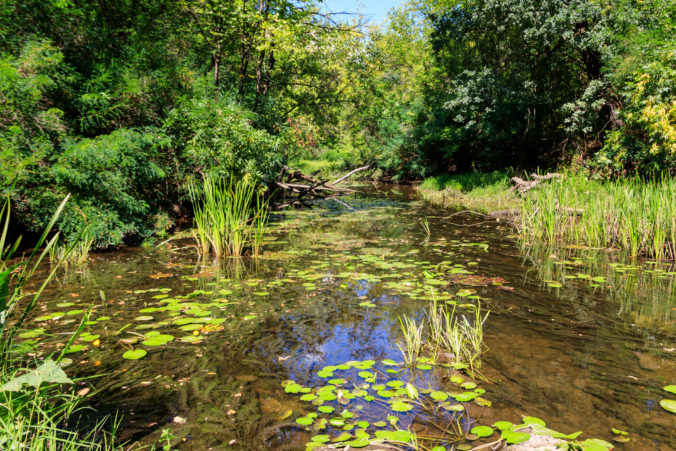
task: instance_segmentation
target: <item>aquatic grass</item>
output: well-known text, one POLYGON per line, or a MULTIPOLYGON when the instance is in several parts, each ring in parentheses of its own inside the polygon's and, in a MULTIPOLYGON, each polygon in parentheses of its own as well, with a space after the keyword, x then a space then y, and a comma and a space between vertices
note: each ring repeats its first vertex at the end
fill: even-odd
POLYGON ((435 301, 428 309, 426 314, 430 327, 427 333, 426 347, 434 356, 441 355, 454 362, 467 364, 473 372, 481 367, 480 357, 485 351, 483 340, 483 326, 490 312, 483 314, 480 304, 474 308, 474 318, 470 319, 468 315, 457 315, 455 305, 450 309, 444 304, 440 304, 435 301))
POLYGON ((400 350, 404 359, 405 364, 410 367, 414 366, 421 356, 423 347, 423 341, 424 321, 418 322, 414 319, 405 315, 399 318, 400 325, 403 336, 403 341, 398 342, 397 346, 400 350))
POLYGON ((676 179, 668 173, 653 179, 633 178, 623 178, 612 181, 602 182, 589 179, 583 174, 567 173, 563 178, 543 184, 528 192, 521 201, 521 219, 518 225, 524 239, 531 242, 562 243, 580 245, 596 248, 611 248, 624 250, 630 257, 646 257, 656 259, 676 259, 676 179))
POLYGON ((441 357, 457 365, 466 365, 473 372, 481 367, 480 357, 486 351, 483 339, 483 326, 490 312, 483 313, 480 304, 475 307, 473 317, 458 314, 455 305, 450 309, 444 304, 439 304, 435 299, 425 312, 426 321, 422 320, 418 321, 405 315, 399 318, 403 338, 397 345, 401 352, 406 366, 412 367, 424 357, 436 361, 441 357))
POLYGON ((203 183, 200 190, 195 184, 189 185, 189 195, 193 204, 195 228, 193 232, 201 254, 206 255, 213 253, 216 257, 231 256, 242 256, 248 249, 254 256, 259 254, 269 218, 268 202, 259 191, 258 186, 248 176, 238 180, 231 178, 227 180, 208 174, 203 176, 203 183))
POLYGON ((87 262, 87 260, 93 246, 95 239, 88 229, 85 229, 70 246, 68 245, 64 245, 52 246, 49 250, 49 259, 52 264, 57 264, 65 266, 71 266, 69 265, 80 266, 87 262))

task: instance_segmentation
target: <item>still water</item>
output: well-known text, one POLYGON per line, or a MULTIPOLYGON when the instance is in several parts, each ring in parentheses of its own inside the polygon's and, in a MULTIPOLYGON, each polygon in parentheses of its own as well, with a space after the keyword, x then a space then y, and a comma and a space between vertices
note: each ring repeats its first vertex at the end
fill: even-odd
MULTIPOLYGON (((544 249, 519 243, 514 229, 505 223, 469 215, 456 215, 418 203, 408 192, 391 189, 316 203, 311 209, 282 211, 275 215, 263 258, 200 261, 191 240, 175 240, 161 246, 93 254, 85 268, 63 270, 42 297, 42 305, 29 325, 39 349, 45 352, 63 346, 89 307, 92 312, 84 334, 71 347, 68 375, 91 378, 81 383, 93 387, 88 403, 96 408, 87 418, 121 414, 119 434, 124 440, 153 443, 167 427, 177 449, 303 449, 311 434, 293 420, 318 408, 284 389, 292 381, 303 387, 319 388, 328 383, 317 372, 351 361, 402 361, 400 317, 423 319, 425 310, 434 301, 491 311, 484 325, 485 355, 476 381, 491 407, 468 402, 458 427, 466 433, 472 426, 501 420, 519 423, 524 415, 540 417, 550 428, 566 433, 584 430, 584 436, 612 440, 611 427, 629 432, 630 442, 616 445, 621 449, 676 449, 676 416, 660 408, 659 401, 669 396, 661 387, 676 383, 676 364, 674 268, 662 264, 627 261, 607 252, 585 249, 544 249), (430 235, 422 227, 422 217, 429 218, 430 235)), ((394 374, 405 382, 419 377, 418 384, 437 391, 448 385, 448 369, 440 368, 394 374)), ((364 430, 371 435, 379 417, 393 414, 376 402, 362 410, 351 402, 327 402, 371 424, 364 430)), ((425 415, 417 409, 397 413, 400 428, 410 428, 422 436, 431 434, 425 415)), ((350 379, 357 371, 352 368, 334 375, 350 379)))

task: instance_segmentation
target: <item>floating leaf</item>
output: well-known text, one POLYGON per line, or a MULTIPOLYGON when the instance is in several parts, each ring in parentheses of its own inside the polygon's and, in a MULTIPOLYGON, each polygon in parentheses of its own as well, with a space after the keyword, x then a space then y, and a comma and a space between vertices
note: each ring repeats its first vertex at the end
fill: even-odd
POLYGON ((488 437, 492 435, 494 431, 491 427, 482 425, 483 426, 477 426, 471 429, 471 433, 474 434, 480 438, 484 437, 488 437))
POLYGON ((437 401, 444 401, 448 398, 448 394, 447 394, 444 392, 439 391, 435 391, 430 394, 430 396, 431 398, 437 401))
POLYGON ((296 419, 296 423, 304 426, 308 426, 312 424, 314 421, 314 419, 306 416, 307 417, 301 417, 296 419))
POLYGON ((329 414, 333 412, 335 410, 334 407, 330 406, 319 406, 317 410, 323 413, 329 414))
POLYGON ((665 399, 660 401, 660 406, 664 409, 672 413, 676 413, 676 400, 665 399))
POLYGON ((131 350, 124 352, 122 356, 124 359, 133 360, 137 360, 143 358, 147 353, 148 352, 142 349, 137 349, 135 350, 131 350))
POLYGON ((522 432, 517 432, 509 430, 503 430, 501 434, 501 438, 507 441, 508 444, 515 444, 522 443, 530 439, 530 434, 522 432))
POLYGON ((676 385, 670 385, 663 387, 663 390, 673 394, 676 394, 676 385))
POLYGON ((600 439, 588 439, 578 444, 582 447, 582 451, 607 451, 612 449, 613 445, 610 443, 600 439))
POLYGON ((309 439, 313 442, 320 443, 326 443, 330 441, 330 439, 329 435, 325 435, 324 434, 320 435, 316 435, 310 438, 312 439, 309 439))
POLYGON ((344 445, 351 448, 363 448, 369 445, 370 443, 369 439, 367 438, 358 438, 358 439, 345 442, 344 445))
POLYGON ((493 427, 498 429, 501 430, 509 430, 513 429, 514 425, 513 423, 506 421, 498 421, 493 424, 493 427))
POLYGON ((546 423, 542 420, 536 417, 528 416, 524 417, 523 418, 523 423, 529 425, 534 424, 538 424, 542 426, 546 426, 546 423))
POLYGON ((396 412, 405 412, 409 411, 413 409, 413 406, 403 401, 394 401, 391 405, 391 410, 395 411, 396 412))
POLYGON ((352 438, 352 434, 351 434, 347 432, 343 432, 343 433, 331 440, 331 441, 335 443, 338 442, 343 442, 348 440, 352 438))

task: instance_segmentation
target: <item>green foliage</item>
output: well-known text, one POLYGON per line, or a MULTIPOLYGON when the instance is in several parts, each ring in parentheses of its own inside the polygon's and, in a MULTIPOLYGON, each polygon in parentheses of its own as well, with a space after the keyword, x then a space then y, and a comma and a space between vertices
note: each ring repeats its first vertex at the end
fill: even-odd
POLYGON ((61 72, 63 56, 55 47, 45 41, 35 41, 31 40, 21 47, 18 58, 5 53, 0 54, 0 189, 7 189, 13 182, 26 176, 26 167, 37 161, 52 149, 53 140, 62 135, 64 127, 62 120, 63 110, 49 106, 44 97, 56 89, 63 80, 61 72))
POLYGON ((68 237, 75 237, 87 226, 96 247, 112 246, 127 242, 137 242, 155 232, 157 223, 161 223, 162 187, 167 175, 162 151, 168 146, 169 140, 160 130, 148 128, 136 130, 122 129, 92 139, 64 140, 60 152, 52 157, 53 163, 47 171, 36 175, 30 182, 19 187, 20 191, 26 194, 26 201, 17 207, 30 230, 39 230, 44 227, 46 215, 65 193, 72 193, 73 199, 60 219, 57 227, 68 237))
POLYGON ((621 94, 625 103, 619 113, 622 124, 616 129, 609 132, 603 148, 596 156, 595 161, 601 166, 608 167, 616 172, 631 171, 638 171, 642 173, 655 173, 672 168, 676 165, 676 45, 659 55, 657 59, 634 71, 629 79, 624 85, 621 94))
POLYGON ((214 93, 213 97, 204 96, 193 99, 181 105, 170 113, 166 126, 168 131, 174 136, 174 145, 183 150, 180 158, 182 165, 198 173, 212 172, 221 177, 240 177, 247 173, 256 180, 271 181, 279 174, 282 160, 277 139, 264 130, 256 129, 252 124, 255 115, 224 96, 214 93))

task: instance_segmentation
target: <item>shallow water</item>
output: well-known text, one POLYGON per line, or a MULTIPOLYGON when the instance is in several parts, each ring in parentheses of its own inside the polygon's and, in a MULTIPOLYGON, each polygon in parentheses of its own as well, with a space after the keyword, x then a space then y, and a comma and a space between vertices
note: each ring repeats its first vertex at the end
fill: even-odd
MULTIPOLYGON (((395 343, 400 339, 399 316, 419 317, 432 300, 477 304, 491 312, 485 326, 486 352, 480 372, 494 382, 479 381, 492 408, 469 407, 463 424, 491 424, 498 419, 518 423, 523 415, 537 416, 559 432, 585 431, 583 436, 612 440, 611 426, 630 432, 631 442, 617 446, 626 449, 676 449, 676 416, 660 408, 659 401, 669 396, 660 387, 676 383, 674 268, 653 264, 632 265, 604 252, 581 249, 544 250, 518 245, 512 229, 503 223, 447 213, 409 200, 409 193, 392 190, 325 201, 312 209, 278 213, 263 258, 202 263, 189 241, 174 241, 159 248, 134 248, 94 255, 86 268, 61 272, 42 297, 43 307, 29 327, 45 328, 37 347, 45 352, 65 343, 86 308, 92 305, 91 323, 84 330, 100 336, 101 346, 80 339, 85 350, 69 353, 68 374, 99 377, 86 381, 96 389, 90 401, 100 417, 117 411, 123 415, 120 436, 150 444, 168 427, 180 449, 303 449, 310 435, 292 420, 316 408, 286 392, 280 383, 288 379, 315 388, 327 383, 316 374, 324 367, 350 361, 402 359, 395 343), (176 339, 158 347, 142 344, 152 330, 176 339), (149 353, 139 360, 124 360, 123 352, 142 348, 149 353), (419 220, 428 216, 432 234, 427 238, 419 220), (61 311, 62 317, 45 317, 61 311)), ((445 383, 440 368, 421 373, 424 382, 436 389, 445 383)), ((417 411, 399 414, 401 425, 424 431, 417 411)), ((379 410, 369 406, 359 416, 374 422, 379 410)))

